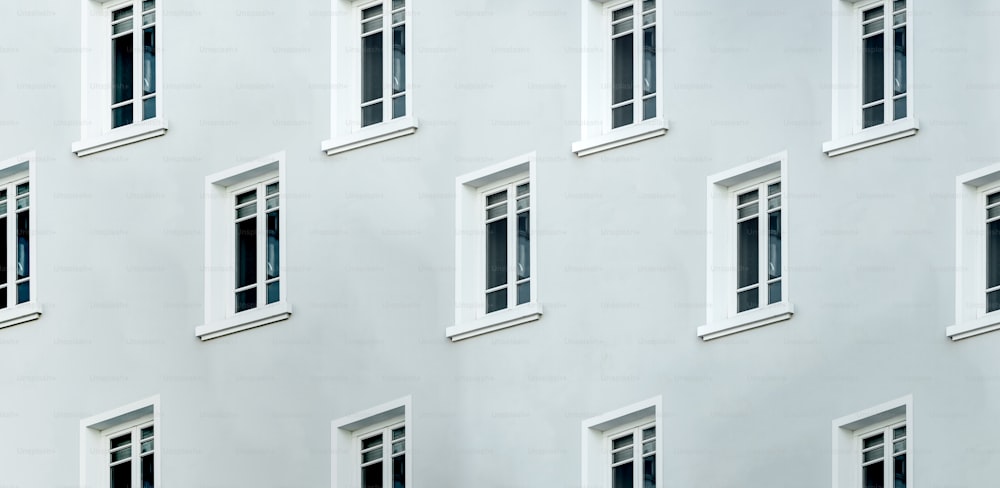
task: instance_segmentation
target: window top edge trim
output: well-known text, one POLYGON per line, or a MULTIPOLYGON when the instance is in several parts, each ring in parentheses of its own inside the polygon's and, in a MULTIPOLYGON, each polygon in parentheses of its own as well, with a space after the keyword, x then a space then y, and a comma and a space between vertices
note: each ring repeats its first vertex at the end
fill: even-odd
POLYGON ((277 171, 280 175, 286 155, 285 151, 279 151, 217 172, 206 176, 205 180, 208 185, 212 185, 224 187, 228 187, 234 184, 260 176, 266 173, 277 171))
POLYGON ((892 417, 905 410, 906 419, 910 420, 912 413, 913 394, 907 394, 907 395, 884 402, 844 416, 836 419, 832 421, 833 427, 837 429, 856 430, 875 423, 881 420, 880 416, 892 417))
MULTIPOLYGON (((23 171, 27 171, 36 159, 36 151, 29 151, 24 153, 18 154, 0 161, 0 172, 24 165, 23 171)), ((19 172, 23 170, 15 170, 19 172)))
POLYGON ((334 430, 338 429, 353 432, 358 429, 362 429, 369 425, 373 425, 379 421, 376 417, 384 416, 386 419, 401 416, 405 418, 409 413, 412 406, 412 395, 407 395, 365 409, 336 419, 331 422, 331 425, 334 430), (400 412, 396 416, 396 411, 400 412))
POLYGON ((152 414, 155 420, 159 416, 160 395, 156 394, 97 414, 80 420, 81 428, 86 429, 103 430, 111 426, 137 418, 145 415, 152 414))
POLYGON ((496 163, 491 165, 456 177, 456 183, 461 186, 468 186, 476 189, 502 179, 513 177, 518 174, 527 173, 530 178, 536 158, 536 152, 533 151, 528 153, 496 163))
POLYGON ((652 416, 655 421, 661 411, 662 401, 662 395, 657 395, 601 414, 581 421, 582 428, 603 432, 637 419, 652 416))
POLYGON ((970 186, 977 190, 984 186, 996 184, 1000 184, 1000 162, 989 165, 956 176, 956 181, 958 185, 970 186))
POLYGON ((772 172, 778 174, 783 178, 785 177, 784 172, 788 157, 787 149, 756 160, 710 175, 706 178, 711 185, 727 187, 731 187, 772 172))

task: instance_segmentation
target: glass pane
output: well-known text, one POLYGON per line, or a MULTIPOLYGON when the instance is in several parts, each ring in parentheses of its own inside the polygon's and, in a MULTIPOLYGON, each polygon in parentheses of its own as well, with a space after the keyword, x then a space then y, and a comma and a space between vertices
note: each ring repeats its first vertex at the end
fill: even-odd
POLYGON ((520 211, 521 210, 527 209, 529 206, 530 199, 527 197, 524 197, 517 199, 516 205, 516 209, 520 211))
POLYGON ((759 295, 758 290, 756 287, 737 293, 737 312, 741 312, 757 308, 759 304, 759 295))
POLYGON ((507 204, 505 203, 498 206, 491 208, 487 209, 486 216, 487 220, 499 217, 506 215, 507 211, 507 204))
POLYGON ((144 441, 141 443, 140 450, 141 453, 151 452, 154 448, 154 440, 147 440, 149 441, 144 441))
POLYGON ((400 25, 393 29, 393 46, 392 77, 393 93, 399 93, 405 90, 406 77, 405 66, 405 26, 400 25))
POLYGON ((530 302, 530 281, 528 281, 517 285, 517 305, 524 304, 530 302))
MULTIPOLYGON (((516 194, 518 197, 523 196, 529 193, 530 189, 530 184, 528 183, 524 183, 519 185, 516 187, 516 194)), ((1000 196, 1000 193, 996 194, 1000 196)))
POLYGON ((774 195, 780 192, 781 190, 781 185, 780 181, 775 183, 769 184, 767 188, 767 194, 770 195, 774 195))
POLYGON ((362 458, 362 463, 366 463, 372 461, 379 460, 382 456, 382 447, 378 447, 370 451, 363 453, 362 458))
POLYGON ((132 104, 128 104, 112 109, 112 128, 116 128, 125 125, 131 124, 133 121, 133 108, 132 104))
POLYGON ((30 290, 29 283, 30 282, 27 281, 17 284, 16 290, 17 296, 17 304, 24 303, 30 300, 30 290))
POLYGON ((378 30, 382 27, 382 18, 378 18, 372 20, 366 21, 362 23, 362 33, 367 33, 378 30))
POLYGON ((119 103, 131 99, 133 95, 132 83, 133 79, 133 47, 132 34, 128 34, 112 40, 112 104, 119 103))
POLYGON ((368 449, 377 446, 381 445, 383 440, 381 434, 379 434, 362 440, 362 450, 368 449))
POLYGON ((256 288, 252 288, 236 293, 235 311, 239 312, 251 309, 256 308, 257 304, 257 292, 256 288))
POLYGON ((894 30, 894 44, 893 81, 893 92, 897 95, 907 92, 906 63, 906 27, 904 26, 894 30))
POLYGON ((883 438, 882 434, 877 434, 877 435, 869 437, 863 440, 863 448, 865 449, 883 444, 883 438))
POLYGON ((362 488, 383 488, 382 475, 382 463, 380 462, 362 468, 361 483, 362 488))
POLYGON ((16 214, 16 227, 17 243, 16 253, 17 279, 30 277, 29 242, 30 237, 29 232, 29 209, 16 214))
POLYGON ((987 270, 986 283, 987 289, 999 285, 1000 285, 1000 221, 995 221, 987 224, 987 247, 986 266, 987 270))
POLYGON ((132 7, 130 6, 120 9, 116 10, 112 12, 112 21, 116 21, 132 16, 132 7))
POLYGON ((758 214, 759 208, 758 203, 754 203, 752 204, 738 209, 738 213, 737 217, 740 219, 758 214))
POLYGON ((268 279, 278 277, 280 272, 279 268, 280 264, 279 259, 279 211, 267 212, 266 221, 267 242, 266 245, 266 276, 268 279))
POLYGON ((655 96, 643 100, 643 120, 647 120, 656 116, 656 100, 655 96))
POLYGON ((380 102, 362 108, 362 126, 366 126, 382 122, 383 112, 383 104, 380 102))
POLYGON ((526 211, 517 215, 517 278, 518 280, 530 277, 530 235, 529 220, 530 211, 526 211))
POLYGON ((612 16, 612 21, 614 22, 619 20, 624 19, 632 15, 632 6, 621 8, 613 11, 612 16))
POLYGON ((631 446, 620 451, 613 453, 612 458, 612 462, 615 463, 627 460, 632 458, 633 454, 633 449, 631 446))
POLYGON ((633 437, 631 435, 627 435, 613 440, 612 443, 612 451, 626 446, 632 445, 633 441, 633 437))
POLYGON ((862 103, 865 104, 879 100, 884 97, 884 81, 883 34, 879 34, 865 39, 864 38, 862 47, 863 53, 863 67, 862 76, 863 80, 862 103))
POLYGON ((906 14, 904 13, 898 13, 893 16, 893 26, 897 26, 902 24, 905 22, 906 18, 906 14))
POLYGON ((279 198, 276 196, 272 197, 267 198, 266 203, 266 209, 270 210, 277 207, 279 203, 279 198))
POLYGON ((986 294, 987 301, 986 308, 986 312, 991 312, 1000 309, 1000 291, 993 291, 986 294))
POLYGON ((155 8, 155 0, 144 0, 143 5, 143 12, 148 11, 154 8, 155 8))
POLYGON ((616 104, 622 102, 633 99, 633 34, 628 34, 617 38, 612 41, 612 104, 616 104))
POLYGON ((906 435, 906 426, 904 425, 905 426, 898 427, 893 430, 893 439, 898 439, 906 435))
POLYGON ((904 0, 895 0, 893 4, 893 11, 898 11, 904 9, 906 6, 906 1, 904 0))
POLYGON ((780 224, 781 210, 768 213, 768 278, 773 279, 781 276, 781 229, 780 224))
POLYGON ((863 453, 863 462, 867 462, 875 460, 880 459, 884 456, 884 447, 880 446, 870 451, 863 453))
POLYGON ((371 18, 376 17, 382 14, 382 5, 380 4, 364 9, 362 12, 362 19, 366 20, 371 18))
POLYGON ((124 460, 131 457, 131 448, 127 447, 116 451, 112 451, 110 458, 112 463, 118 461, 124 460))
POLYGON ((863 34, 868 34, 880 31, 884 28, 884 19, 879 19, 879 20, 869 23, 863 26, 863 34))
POLYGON ((507 219, 505 218, 487 224, 486 235, 486 289, 502 285, 507 283, 507 219))
POLYGON ((254 215, 257 211, 256 203, 252 203, 249 205, 244 206, 236 209, 235 217, 238 219, 254 215))
POLYGON ((405 7, 405 0, 393 0, 392 5, 392 9, 394 10, 405 7))
POLYGON ((646 440, 651 439, 655 437, 655 427, 650 427, 643 430, 642 435, 643 440, 646 440))
POLYGON ((643 488, 655 488, 656 484, 655 467, 655 455, 643 458, 643 488))
POLYGON ((156 116, 156 97, 149 97, 151 98, 144 99, 142 104, 143 108, 143 120, 147 120, 156 116))
POLYGON ((275 303, 280 300, 280 282, 276 281, 266 285, 266 299, 268 304, 275 303))
POLYGON ((875 18, 883 16, 883 6, 878 6, 878 7, 867 10, 863 12, 863 21, 867 21, 875 18))
POLYGON ((884 123, 884 104, 878 104, 863 110, 863 128, 867 128, 884 123))
MULTIPOLYGON (((115 35, 127 32, 133 28, 133 19, 129 19, 122 22, 112 25, 112 35, 115 35)), ((131 38, 131 34, 127 37, 131 38)))
POLYGON ((131 488, 131 461, 111 467, 110 482, 111 488, 131 488))
POLYGON ((393 465, 393 483, 392 488, 405 488, 405 454, 394 458, 392 461, 393 465))
POLYGON ((906 117, 907 114, 906 97, 902 97, 893 101, 893 116, 894 120, 897 120, 906 117))
POLYGON ((768 287, 768 304, 772 304, 777 303, 781 301, 781 281, 776 281, 769 284, 768 287))
POLYGON ((656 76, 655 65, 656 61, 655 44, 655 28, 648 28, 643 31, 643 94, 648 95, 656 92, 656 76))
POLYGON ((655 13, 650 13, 644 14, 642 20, 642 24, 643 26, 647 26, 654 23, 655 21, 655 13))
POLYGON ((392 444, 392 454, 397 454, 403 452, 405 449, 405 441, 397 441, 392 444))
POLYGON ((655 0, 644 0, 643 3, 643 7, 642 11, 647 12, 654 9, 655 7, 655 0))
POLYGON ((903 440, 895 441, 893 444, 893 453, 898 453, 904 451, 906 448, 906 441, 904 438, 903 440))
POLYGON ((141 488, 152 488, 155 486, 154 469, 154 458, 155 454, 151 454, 141 459, 141 473, 140 478, 141 484, 141 488))
POLYGON ((894 479, 894 488, 906 488, 907 479, 906 472, 906 455, 905 454, 894 457, 894 471, 893 475, 894 479))
POLYGON ((752 191, 748 192, 738 195, 737 200, 737 204, 742 205, 754 201, 758 200, 758 193, 756 189, 752 191))
POLYGON ((634 116, 633 111, 633 104, 628 104, 616 108, 612 110, 612 129, 633 123, 634 116))
POLYGON ((269 196, 278 193, 279 189, 279 183, 275 182, 276 183, 271 183, 266 185, 265 190, 265 195, 269 196))
POLYGON ((758 262, 759 257, 758 250, 759 245, 758 228, 758 218, 752 218, 737 224, 737 287, 740 288, 757 283, 759 279, 758 262))
POLYGON ((391 23, 394 25, 399 24, 405 21, 405 11, 397 11, 399 12, 394 12, 391 17, 391 23))
MULTIPOLYGON (((29 189, 29 183, 25 182, 20 184, 16 186, 16 189, 15 194, 19 196, 28 193, 29 189)), ((4 190, 4 195, 6 195, 6 193, 4 190)))
POLYGON ((255 189, 243 193, 236 196, 236 205, 240 205, 256 200, 257 195, 255 189))
POLYGON ((486 312, 489 313, 499 310, 507 309, 507 289, 501 289, 493 292, 487 293, 486 298, 486 312))
POLYGON ((781 202, 781 198, 779 194, 778 196, 770 197, 768 200, 768 204, 767 206, 768 210, 772 210, 776 208, 780 207, 781 202))
POLYGON ((644 454, 648 454, 655 451, 655 440, 651 440, 643 443, 642 448, 643 455, 644 454))
POLYGON ((110 447, 112 450, 123 446, 131 444, 131 433, 127 433, 111 439, 110 443, 110 447))
POLYGON ((884 476, 883 471, 884 467, 884 463, 880 461, 862 468, 862 488, 884 488, 884 476))
POLYGON ((257 276, 256 267, 257 246, 256 223, 257 219, 254 217, 235 224, 236 228, 236 287, 241 287, 256 283, 257 276))
POLYGON ((152 437, 154 433, 153 427, 152 426, 148 426, 141 429, 141 436, 140 434, 141 439, 146 439, 152 437))
POLYGON ((29 203, 29 197, 25 196, 26 197, 21 197, 16 199, 16 209, 19 210, 28 207, 29 203))
POLYGON ((378 33, 363 38, 362 43, 362 103, 378 99, 382 97, 382 33, 378 33))
POLYGON ((143 86, 143 94, 148 95, 156 92, 155 37, 155 27, 148 27, 143 30, 143 76, 142 80, 143 86))
POLYGON ((405 95, 401 95, 393 98, 392 103, 392 118, 396 118, 404 116, 406 113, 406 99, 405 95))
POLYGON ((612 488, 634 488, 633 483, 633 466, 631 462, 624 464, 612 468, 612 488))
MULTIPOLYGON (((5 217, 0 217, 0 284, 3 284, 7 283, 7 276, 8 272, 7 265, 7 221, 5 217)), ((1 294, 5 297, 8 290, 4 289, 1 294)))
POLYGON ((142 16, 142 25, 145 26, 152 24, 155 20, 155 13, 151 12, 147 13, 142 16))
POLYGON ((398 427, 400 428, 393 429, 392 432, 392 439, 395 440, 402 438, 405 436, 405 427, 398 427))
POLYGON ((5 286, 0 287, 0 309, 3 309, 7 307, 8 303, 7 304, 8 288, 5 286))
POLYGON ((490 206, 500 202, 506 201, 507 197, 506 189, 504 190, 487 196, 486 201, 486 205, 490 206))

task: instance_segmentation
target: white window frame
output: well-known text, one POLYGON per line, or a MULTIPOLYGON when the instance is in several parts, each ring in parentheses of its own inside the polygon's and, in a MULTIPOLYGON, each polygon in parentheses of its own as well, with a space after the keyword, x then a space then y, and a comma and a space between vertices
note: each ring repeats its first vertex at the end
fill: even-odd
POLYGON ((446 336, 455 341, 538 320, 542 314, 542 306, 538 299, 539 284, 537 243, 538 187, 535 171, 536 154, 531 152, 456 178, 456 306, 455 325, 446 329, 446 336), (531 297, 529 302, 521 305, 508 301, 508 309, 485 313, 485 195, 498 187, 525 180, 530 184, 529 221, 530 287, 531 297))
MULTIPOLYGON (((286 257, 287 253, 287 180, 285 176, 285 152, 283 151, 207 176, 205 182, 206 209, 205 222, 205 323, 195 329, 196 337, 206 340, 285 320, 291 316, 292 310, 287 298, 288 284, 286 257), (280 237, 279 256, 280 297, 277 302, 269 304, 264 301, 258 301, 258 307, 237 313, 235 309, 235 295, 234 194, 255 184, 279 181, 279 233, 280 237)), ((258 203, 262 204, 265 198, 258 196, 258 203)), ((257 285, 264 288, 263 281, 257 285)))
POLYGON ((1000 329, 1000 310, 986 313, 986 226, 985 215, 986 195, 1000 189, 1000 162, 956 177, 956 205, 955 322, 946 328, 946 335, 955 341, 979 335, 1000 329))
MULTIPOLYGON (((283 183, 279 181, 277 174, 253 177, 241 184, 226 188, 232 209, 236 208, 236 197, 252 189, 256 191, 256 210, 253 215, 256 219, 257 251, 255 258, 256 266, 256 280, 254 286, 256 295, 255 299, 258 306, 254 309, 267 306, 267 285, 274 282, 278 282, 279 294, 283 286, 283 278, 280 274, 280 253, 282 246, 279 238, 279 276, 269 280, 267 276, 266 266, 267 256, 267 213, 275 210, 279 212, 279 234, 281 238, 281 225, 283 209, 280 204, 283 193, 283 183), (273 197, 266 195, 266 187, 277 182, 279 186, 277 194, 279 203, 276 209, 270 209, 266 207, 266 201, 273 197)), ((237 288, 235 273, 230 273, 228 286, 230 290, 227 315, 234 315, 248 311, 236 312, 236 302, 237 288)), ((231 219, 231 224, 228 228, 229 235, 228 242, 235 243, 237 239, 235 225, 235 219, 231 219)), ((236 268, 236 258, 234 246, 230 245, 228 261, 236 268)))
MULTIPOLYGON (((581 139, 571 145, 571 149, 577 156, 581 157, 659 136, 666 134, 668 127, 667 118, 664 109, 665 105, 663 45, 665 0, 656 0, 656 60, 655 75, 657 83, 656 96, 656 117, 641 121, 641 115, 634 115, 636 122, 611 130, 611 10, 629 3, 637 4, 641 10, 642 0, 580 0, 582 11, 582 37, 581 50, 582 54, 581 101, 581 139)), ((636 113, 641 114, 641 96, 636 103, 636 113)), ((632 52, 634 56, 641 57, 641 50, 632 52)))
MULTIPOLYGON (((914 113, 914 98, 916 85, 913 76, 914 57, 913 38, 913 0, 907 0, 906 13, 906 44, 907 116, 897 120, 890 120, 891 110, 886 110, 886 122, 863 130, 861 121, 862 91, 862 11, 880 3, 885 4, 888 12, 892 12, 892 0, 831 0, 833 11, 832 50, 833 54, 832 127, 831 140, 823 143, 823 152, 831 157, 914 135, 919 131, 919 123, 914 113)), ((891 82, 891 53, 888 49, 885 53, 886 64, 886 86, 891 82)), ((892 91, 886 88, 886 103, 891 105, 892 91)), ((893 28, 888 27, 885 35, 890 36, 893 28)))
POLYGON ((7 202, 10 213, 7 220, 7 231, 8 239, 17 236, 13 213, 15 198, 12 190, 14 185, 29 181, 29 211, 28 222, 29 228, 28 261, 29 275, 28 279, 29 300, 20 304, 16 304, 16 271, 16 238, 8 243, 8 258, 9 267, 7 308, 0 309, 0 329, 38 319, 43 312, 37 297, 37 280, 38 272, 36 251, 37 247, 37 207, 38 195, 36 181, 36 152, 29 152, 0 161, 0 187, 8 187, 8 195, 7 202))
POLYGON ((332 488, 355 488, 360 486, 361 460, 360 439, 376 431, 400 425, 405 426, 405 478, 407 488, 413 488, 412 465, 413 440, 412 417, 412 396, 405 396, 340 418, 331 422, 331 472, 332 488))
POLYGON ((110 486, 108 457, 108 444, 110 437, 119 434, 123 431, 140 426, 152 425, 154 429, 155 448, 154 467, 154 488, 163 485, 161 463, 163 450, 160 416, 160 396, 156 395, 145 399, 97 414, 80 421, 80 488, 110 486))
MULTIPOLYGON (((707 266, 707 310, 706 323, 697 329, 697 335, 705 341, 790 319, 794 313, 794 308, 790 300, 788 218, 789 200, 787 164, 788 158, 786 150, 723 172, 710 175, 707 179, 707 227, 708 231, 707 266), (781 181, 781 281, 782 299, 773 305, 761 300, 758 307, 737 313, 736 300, 737 245, 736 236, 736 195, 751 187, 775 180, 781 181)), ((763 282, 759 285, 766 289, 766 258, 760 263, 763 282)), ((765 196, 760 202, 766 202, 765 196)))
MULTIPOLYGON (((111 129, 111 11, 130 3, 141 12, 142 0, 81 0, 82 19, 81 70, 82 75, 81 100, 81 139, 72 144, 72 152, 81 157, 163 135, 167 132, 168 125, 164 113, 164 82, 162 38, 163 28, 163 3, 170 0, 156 0, 155 17, 155 29, 156 117, 141 121, 141 110, 137 117, 134 112, 133 123, 111 129)), ((133 75, 141 80, 141 70, 133 67, 133 75)))
MULTIPOLYGON (((390 5, 392 0, 330 0, 332 8, 331 81, 331 137, 321 143, 321 149, 329 156, 415 133, 418 127, 418 121, 414 114, 413 93, 413 48, 412 38, 414 15, 413 0, 406 0, 405 13, 405 76, 406 112, 404 116, 361 127, 361 10, 381 2, 390 5)), ((383 71, 384 83, 391 83, 391 72, 383 71)), ((383 52, 383 64, 387 63, 386 58, 391 59, 391 49, 383 52)))
POLYGON ((832 488, 861 488, 861 460, 862 446, 861 439, 878 430, 906 423, 906 464, 907 488, 913 488, 914 473, 913 468, 914 439, 913 404, 912 394, 832 420, 832 488))
MULTIPOLYGON (((619 436, 624 432, 652 425, 656 427, 655 448, 656 458, 655 462, 656 488, 661 488, 665 485, 663 478, 664 426, 662 420, 662 397, 656 396, 582 421, 581 426, 582 443, 581 468, 582 486, 597 488, 609 488, 611 484, 611 439, 619 436)), ((641 482, 641 477, 635 479, 641 482)))

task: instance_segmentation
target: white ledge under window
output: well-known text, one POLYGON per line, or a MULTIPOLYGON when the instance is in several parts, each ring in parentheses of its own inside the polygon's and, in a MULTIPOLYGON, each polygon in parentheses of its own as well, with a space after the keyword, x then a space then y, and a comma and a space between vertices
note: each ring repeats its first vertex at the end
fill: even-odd
POLYGON ((364 128, 355 132, 321 142, 321 148, 329 156, 415 133, 418 127, 418 120, 412 116, 405 116, 364 128))
POLYGON ((88 155, 163 135, 167 132, 168 125, 166 120, 162 118, 154 118, 118 128, 100 136, 72 143, 72 150, 79 158, 88 155))
POLYGON ((914 117, 908 117, 883 125, 869 128, 863 131, 823 143, 823 150, 827 156, 831 157, 914 135, 920 130, 918 120, 914 117))
POLYGON ((518 325, 538 320, 542 315, 542 305, 538 303, 528 303, 507 310, 495 312, 470 322, 455 325, 446 329, 446 336, 453 341, 457 341, 518 325))
POLYGON ((249 329, 285 320, 291 316, 292 311, 291 306, 286 302, 280 301, 264 307, 248 310, 227 318, 225 320, 196 327, 195 332, 196 336, 204 341, 249 329))
POLYGON ((974 320, 953 325, 946 328, 946 333, 949 338, 955 341, 998 330, 1000 330, 1000 313, 991 313, 978 318, 974 320))
POLYGON ((660 118, 654 118, 640 123, 619 128, 599 136, 572 143, 572 150, 577 156, 581 157, 637 142, 666 134, 668 129, 667 120, 660 118))
POLYGON ((42 312, 40 305, 30 302, 24 303, 8 309, 0 311, 0 328, 8 327, 35 320, 41 316, 42 312))
POLYGON ((726 319, 700 326, 697 330, 698 336, 706 341, 790 319, 794 313, 793 305, 788 302, 780 302, 763 308, 747 311, 726 319))

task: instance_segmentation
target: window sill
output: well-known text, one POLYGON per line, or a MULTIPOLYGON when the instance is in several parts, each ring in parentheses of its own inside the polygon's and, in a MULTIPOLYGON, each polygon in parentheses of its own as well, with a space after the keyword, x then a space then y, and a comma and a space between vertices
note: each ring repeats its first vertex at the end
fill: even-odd
POLYGON ((290 305, 286 302, 277 302, 258 309, 243 312, 219 322, 215 322, 196 327, 195 334, 201 340, 205 341, 226 335, 285 320, 289 318, 292 312, 290 305))
POLYGON ((370 126, 353 133, 321 142, 321 148, 329 156, 415 133, 418 127, 418 120, 412 116, 407 116, 370 126))
POLYGON ((666 120, 662 118, 654 118, 640 123, 623 127, 590 139, 574 142, 571 147, 572 151, 579 157, 581 157, 666 134, 668 128, 666 120))
POLYGON ((866 129, 859 133, 853 134, 823 143, 823 151, 827 156, 831 157, 910 136, 915 135, 920 128, 916 117, 908 117, 886 124, 866 129))
POLYGON ((953 325, 946 328, 946 335, 954 341, 968 338, 1000 329, 1000 313, 993 312, 973 320, 953 325))
POLYGON ((42 313, 42 309, 37 303, 31 302, 21 304, 0 312, 0 328, 12 326, 38 319, 42 313))
POLYGON ((72 150, 77 156, 81 157, 163 135, 167 132, 168 125, 166 120, 162 118, 155 118, 115 129, 105 134, 94 138, 79 141, 72 143, 72 150))
POLYGON ((763 308, 741 313, 733 317, 698 327, 697 332, 698 336, 706 341, 790 319, 794 313, 792 304, 788 302, 781 302, 763 308))
POLYGON ((493 313, 479 319, 450 327, 446 329, 446 336, 454 342, 510 327, 538 320, 542 314, 542 305, 538 303, 529 303, 505 311, 493 313))

